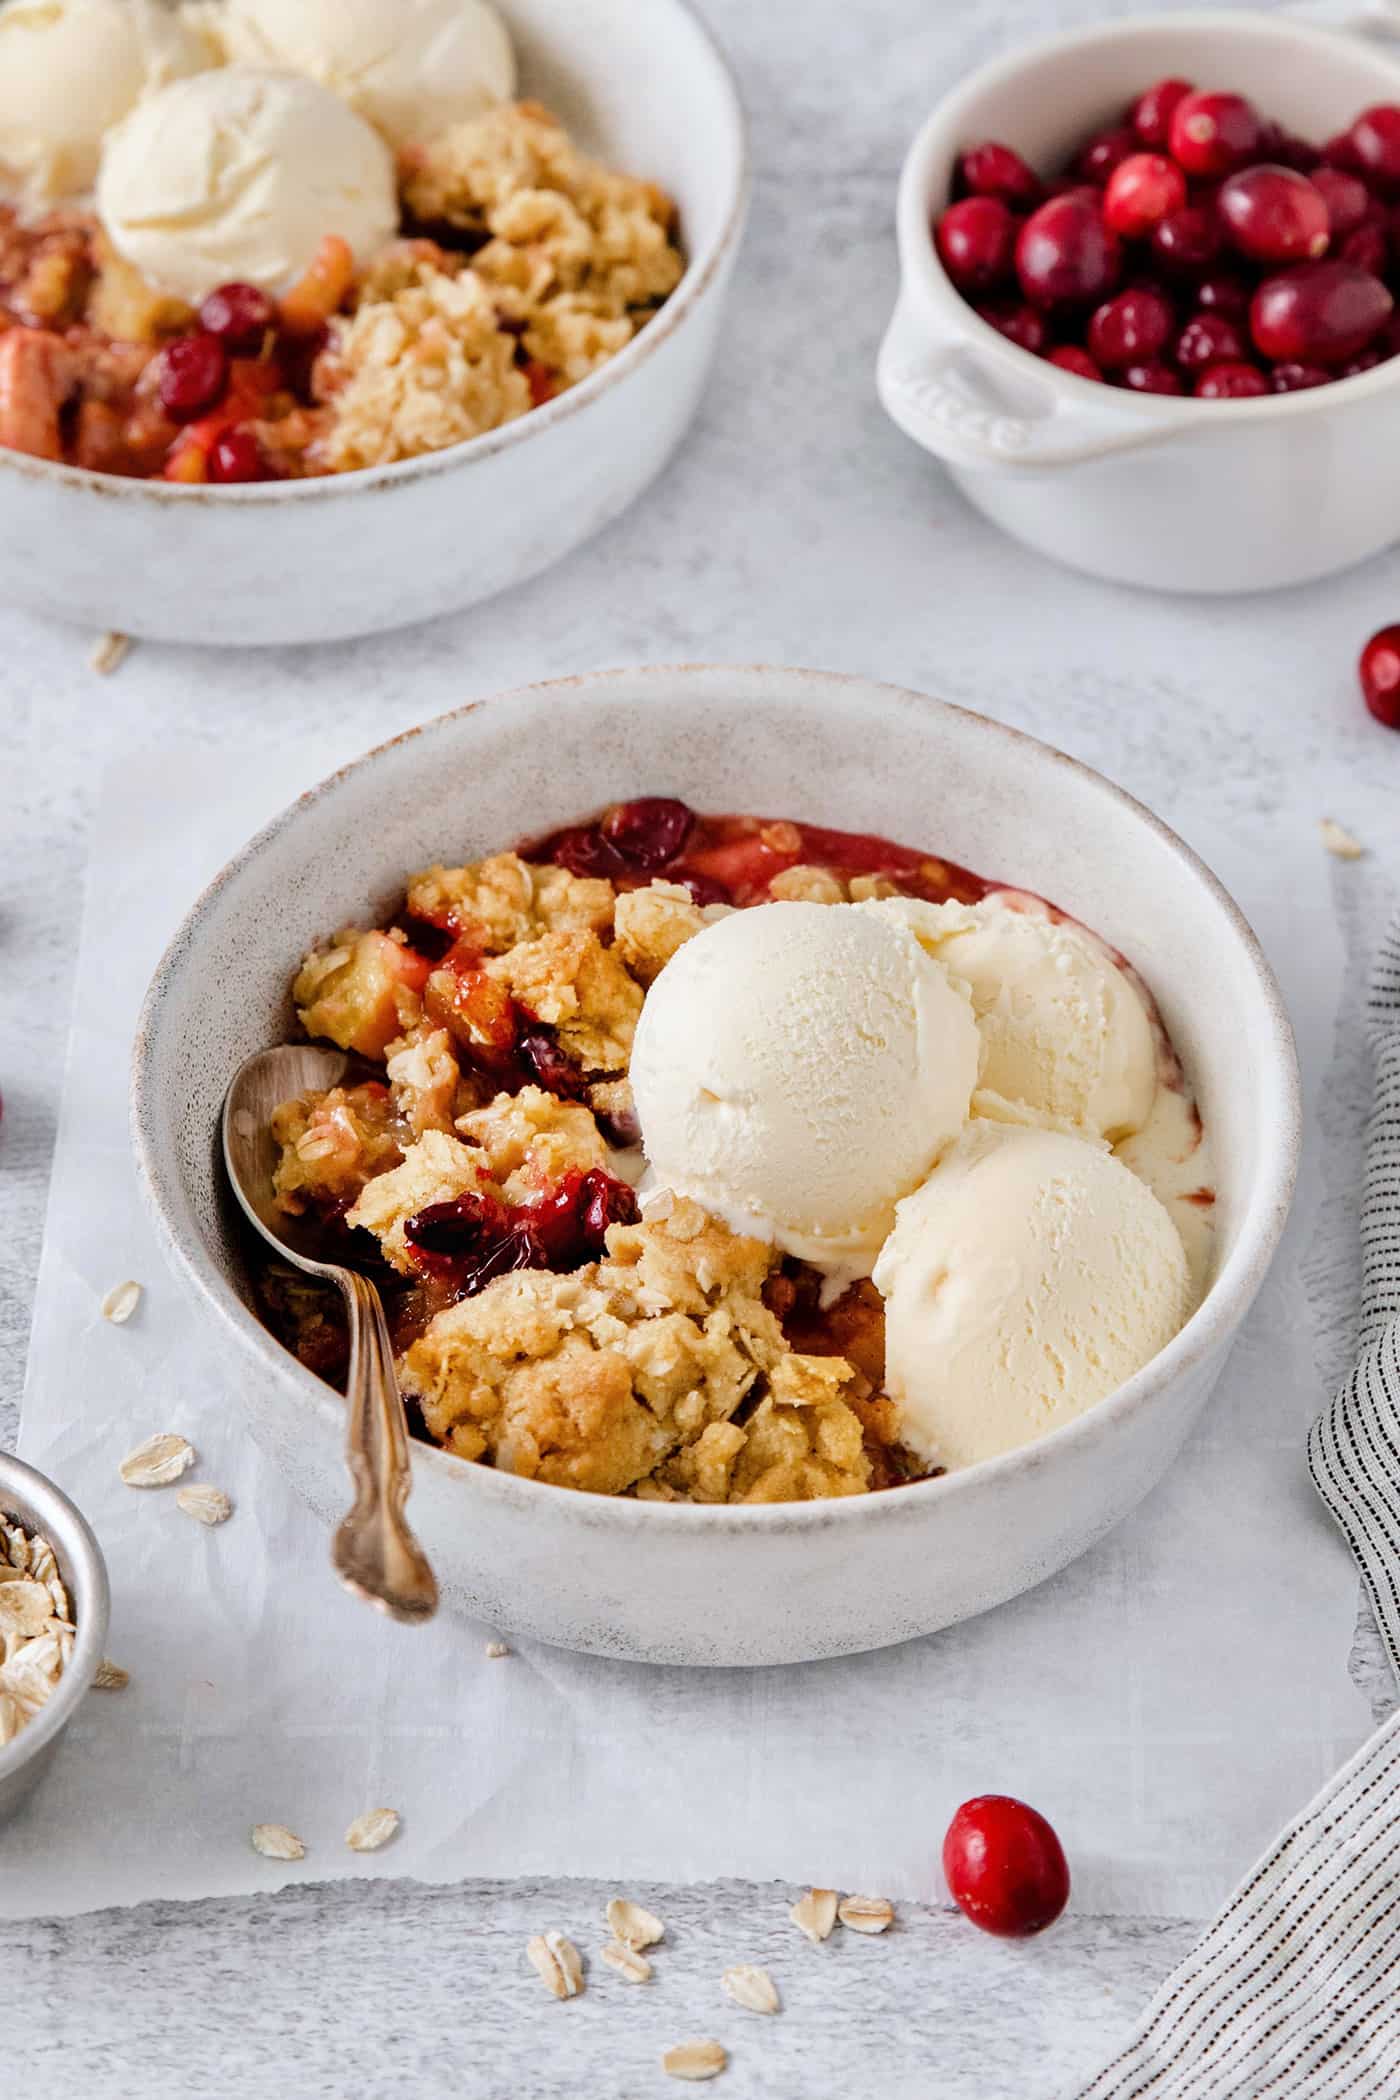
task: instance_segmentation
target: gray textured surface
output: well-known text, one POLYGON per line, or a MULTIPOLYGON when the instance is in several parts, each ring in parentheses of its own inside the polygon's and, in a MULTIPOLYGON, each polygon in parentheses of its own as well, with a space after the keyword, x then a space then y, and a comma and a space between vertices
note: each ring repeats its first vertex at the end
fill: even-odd
MULTIPOLYGON (((1346 883, 1357 871, 1322 868, 1316 817, 1339 816, 1374 845, 1393 837, 1400 743, 1373 729, 1355 699, 1352 663, 1366 633, 1399 612, 1389 559, 1318 588, 1263 601, 1156 600, 1063 575, 998 539, 884 421, 872 396, 872 359, 893 292, 892 183, 903 146, 934 95, 970 64, 1038 29, 1103 12, 1096 0, 1004 0, 980 10, 894 0, 863 10, 817 0, 801 12, 710 0, 709 12, 740 63, 756 130, 757 206, 720 369, 693 443, 641 507, 553 575, 478 613, 370 644, 266 655, 142 649, 107 683, 86 670, 87 637, 0 613, 0 1337, 0 1440, 12 1441, 58 1096, 88 815, 106 757, 188 743, 261 748, 275 770, 279 740, 326 732, 347 754, 481 690, 610 662, 707 657, 825 663, 923 686, 1046 736, 1103 768, 1208 844, 1211 831, 1246 840, 1265 881, 1346 883)), ((360 2095, 643 2094, 665 2090, 658 2052, 686 2034, 719 2034, 735 2051, 725 2091, 1046 2097, 1098 2062, 1193 1935, 1187 1924, 1114 1925, 1073 1917, 1038 1946, 1003 1948, 942 1913, 908 1914, 890 1939, 808 1950, 783 1923, 787 1892, 734 1888, 653 1894, 674 1930, 652 1988, 636 1992, 604 1971, 579 2003, 554 2005, 522 1962, 528 1932, 558 1922, 595 1948, 602 1890, 577 1884, 424 1890, 386 1880, 227 1905, 152 1906, 64 1923, 0 1926, 0 2036, 22 2015, 28 2095, 360 2095), (743 1957, 769 1960, 790 2008, 768 2023, 725 2007, 717 1973, 743 1957)), ((1360 1644, 1352 1668, 1379 1713, 1390 1695, 1374 1647, 1360 1644)), ((1331 1109, 1342 1139, 1356 1130, 1355 1096, 1331 1109)))

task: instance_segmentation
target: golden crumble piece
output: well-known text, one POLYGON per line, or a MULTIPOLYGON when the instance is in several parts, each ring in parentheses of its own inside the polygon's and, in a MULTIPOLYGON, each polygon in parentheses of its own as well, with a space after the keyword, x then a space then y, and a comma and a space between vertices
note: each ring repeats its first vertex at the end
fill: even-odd
POLYGON ((464 266, 464 259, 429 239, 403 238, 389 242, 372 257, 356 284, 353 297, 355 307, 390 300, 405 290, 420 287, 433 275, 456 275, 464 266))
POLYGON ((505 853, 454 869, 437 865, 411 877, 407 900, 408 912, 458 937, 470 933, 481 938, 488 953, 500 953, 547 932, 581 929, 603 933, 613 924, 614 892, 611 883, 601 878, 582 878, 561 867, 531 865, 512 853, 505 853))
POLYGON ((745 1424, 726 1422, 707 1427, 695 1443, 685 1446, 660 1469, 660 1482, 685 1498, 700 1502, 763 1503, 831 1498, 867 1492, 871 1482, 871 1464, 865 1450, 861 1418, 843 1396, 851 1371, 842 1359, 788 1354, 778 1359, 769 1374, 769 1389, 745 1424))
POLYGON ((607 1123, 614 1143, 621 1147, 640 1144, 640 1127, 630 1080, 622 1077, 595 1081, 586 1088, 588 1102, 596 1117, 607 1123))
POLYGON ((386 1052, 386 1076, 396 1108, 415 1139, 429 1130, 451 1133, 455 1119, 480 1099, 473 1081, 463 1076, 449 1032, 422 1022, 388 1044, 386 1052))
POLYGON ((588 1073, 625 1071, 644 994, 611 948, 604 948, 596 932, 576 929, 548 933, 536 940, 521 943, 485 964, 486 974, 507 989, 513 999, 538 1020, 555 1028, 561 1045, 588 1073))
POLYGON ((115 250, 104 231, 95 236, 95 254, 98 266, 87 303, 86 320, 99 333, 122 342, 154 344, 194 326, 195 312, 187 303, 155 288, 115 250))
POLYGON ((413 1026, 421 1016, 420 996, 430 968, 426 960, 390 933, 351 927, 338 932, 329 950, 313 950, 304 961, 293 986, 293 999, 302 1025, 309 1036, 329 1039, 340 1047, 374 1059, 383 1057, 390 1042, 413 1026))
POLYGON ((318 464, 337 472, 390 463, 461 443, 524 415, 533 404, 528 381, 516 362, 514 337, 500 328, 496 306, 487 286, 472 269, 453 275, 425 268, 418 279, 385 299, 361 304, 352 317, 333 321, 330 343, 315 367, 315 393, 329 408, 328 424, 318 444, 318 464))
POLYGON ((847 895, 845 884, 829 869, 817 865, 799 864, 775 874, 769 885, 770 896, 775 900, 828 904, 845 903, 847 895))
POLYGON ((481 1148, 481 1164, 511 1204, 525 1201, 572 1170, 584 1172, 608 1165, 608 1150, 590 1109, 581 1103, 565 1101, 537 1087, 529 1085, 516 1094, 498 1093, 492 1101, 459 1117, 455 1127, 464 1138, 481 1148))
POLYGON ((703 1314, 720 1298, 730 1299, 740 1311, 754 1339, 754 1352, 766 1365, 785 1349, 780 1325, 761 1300, 762 1289, 777 1260, 775 1249, 764 1241, 734 1234, 692 1202, 682 1198, 664 1218, 653 1208, 639 1224, 610 1226, 607 1235, 608 1269, 613 1288, 625 1296, 629 1316, 635 1319, 674 1310, 693 1315, 703 1314))
POLYGON ((871 901, 892 898, 903 894, 896 883, 886 875, 856 875, 850 879, 849 886, 850 901, 855 902, 871 901))
POLYGON ((273 1177, 278 1208, 291 1215, 301 1215, 311 1202, 334 1206, 357 1196, 370 1179, 397 1165, 402 1157, 395 1104, 386 1088, 373 1082, 355 1086, 307 1091, 276 1107, 270 1120, 271 1135, 282 1151, 273 1177))
POLYGON ((654 879, 647 887, 618 895, 615 907, 615 951, 630 970, 644 985, 649 985, 675 953, 707 923, 706 914, 694 902, 685 885, 654 879))
POLYGON ((547 300, 529 320, 523 340, 527 354, 556 374, 563 389, 576 385, 617 355, 631 340, 636 330, 632 316, 625 313, 614 317, 594 311, 586 295, 562 294, 547 300))
POLYGON ((366 1229, 378 1239, 385 1258, 402 1273, 414 1274, 414 1266, 404 1233, 405 1223, 422 1209, 484 1187, 481 1154, 447 1133, 429 1129, 405 1151, 401 1165, 370 1180, 347 1215, 348 1224, 366 1229))

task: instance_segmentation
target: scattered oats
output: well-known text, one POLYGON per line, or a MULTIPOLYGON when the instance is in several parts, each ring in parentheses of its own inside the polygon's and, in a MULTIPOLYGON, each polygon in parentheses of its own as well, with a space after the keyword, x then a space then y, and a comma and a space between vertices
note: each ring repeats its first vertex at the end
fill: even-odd
POLYGON ((265 1823, 253 1826, 251 1840, 254 1850, 266 1857, 282 1861, 299 1861, 304 1858, 306 1849, 303 1841, 285 1826, 265 1823))
POLYGON ((1321 839, 1327 852, 1340 859, 1354 861, 1364 856, 1366 849, 1354 835, 1330 818, 1323 818, 1320 823, 1321 839))
POLYGON ((165 1486, 175 1481, 195 1463, 195 1451, 184 1437, 170 1433, 154 1435, 130 1453, 122 1462, 119 1469, 122 1480, 134 1488, 149 1488, 165 1486))
POLYGON ((108 1291, 101 1303, 101 1316, 113 1324, 125 1324, 135 1312, 143 1294, 142 1286, 137 1282, 129 1280, 118 1284, 108 1291))
POLYGON ((252 1111, 246 1108, 241 1108, 235 1111, 233 1118, 233 1127, 237 1135, 245 1139, 253 1138, 257 1128, 257 1123, 252 1111))
POLYGON ((528 1940, 526 1951, 528 1959, 556 1999, 564 2000, 579 1994, 583 1987, 582 1962, 576 1946, 560 1932, 552 1930, 528 1940))
POLYGON ((234 1509, 229 1497, 220 1490, 207 1484, 192 1484, 178 1488, 175 1500, 180 1510, 209 1528, 227 1521, 234 1509))
POLYGON ((503 1659, 510 1656, 512 1650, 503 1642, 494 1640, 486 1644, 485 1655, 487 1659, 503 1659))
POLYGON ((639 1204, 646 1222, 663 1222, 673 1214, 677 1199, 674 1191, 666 1186, 639 1196, 639 1204))
POLYGON ((620 1897, 613 1897, 606 1907, 607 1924, 618 1942, 635 1950, 643 1949, 662 1940, 665 1930, 664 1924, 654 1915, 639 1905, 620 1897))
POLYGON ((356 1852, 373 1852, 379 1850, 395 1836, 400 1826, 401 1819, 397 1810, 380 1808, 366 1813, 352 1821, 346 1833, 346 1844, 356 1852))
POLYGON ((776 2014, 780 2009, 779 1995, 769 1973, 762 1967, 746 1964, 729 1967, 722 1975, 721 1982, 726 1995, 740 2007, 759 2014, 776 2014))
POLYGON ((850 1894, 841 1902, 837 1913, 843 1926, 867 1935, 883 1933, 893 1921, 894 1914, 892 1905, 884 1899, 850 1894))
POLYGON ((837 1916, 837 1892, 827 1889, 811 1889, 789 1912, 790 1919, 811 1942, 816 1944, 826 1940, 834 1928, 837 1916))
POLYGON ((696 2082, 711 2079, 724 2071, 728 2061, 727 2052, 719 2042, 714 2040, 695 2040, 676 2045, 664 2053, 661 2060, 663 2070, 673 2078, 696 2082))
POLYGON ((123 1691, 130 1684, 130 1673, 122 1666, 104 1657, 98 1664, 93 1680, 94 1689, 109 1691, 123 1691))
POLYGON ((0 1689, 0 1748, 15 1739, 28 1716, 12 1694, 0 1689))
POLYGON ((109 631, 99 637, 89 655, 89 667, 99 675, 106 676, 115 673, 125 659, 132 646, 131 637, 119 631, 109 631))
POLYGON ((601 1958, 628 1981, 634 1983, 644 1983, 652 1978, 653 1970, 651 1962, 633 1947, 614 1940, 604 1945, 601 1951, 601 1958))

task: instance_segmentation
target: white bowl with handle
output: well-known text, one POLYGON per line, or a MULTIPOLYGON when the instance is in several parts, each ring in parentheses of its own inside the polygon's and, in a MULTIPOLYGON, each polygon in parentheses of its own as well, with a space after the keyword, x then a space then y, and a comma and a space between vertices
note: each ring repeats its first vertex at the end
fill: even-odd
POLYGON ((1360 37, 1275 15, 1225 11, 1150 16, 1050 37, 980 69, 939 103, 909 150, 896 204, 902 288, 877 364, 879 396, 895 423, 944 465, 970 502, 1014 537, 1064 563, 1110 580, 1171 591, 1240 592, 1303 583, 1363 560, 1400 538, 1400 486, 1375 464, 1400 448, 1400 358, 1356 377, 1300 393, 1229 401, 1203 401, 1138 393, 1082 379, 1012 344, 980 318, 948 279, 933 245, 932 220, 948 200, 957 156, 980 140, 1002 139, 1044 174, 1056 170, 1089 134, 1117 120, 1139 92, 1167 75, 1247 95, 1288 129, 1320 144, 1375 101, 1400 101, 1400 60, 1360 37))
POLYGON ((663 468, 690 425, 709 371, 747 208, 746 128, 731 72, 708 32, 683 0, 499 0, 520 57, 521 91, 553 108, 582 144, 621 170, 659 182, 678 202, 688 269, 678 289, 629 346, 581 384, 500 430, 413 460, 341 475, 239 487, 193 487, 100 474, 0 449, 0 596, 28 609, 94 628, 174 641, 234 645, 334 640, 407 624, 480 601, 543 570, 619 515, 663 468))

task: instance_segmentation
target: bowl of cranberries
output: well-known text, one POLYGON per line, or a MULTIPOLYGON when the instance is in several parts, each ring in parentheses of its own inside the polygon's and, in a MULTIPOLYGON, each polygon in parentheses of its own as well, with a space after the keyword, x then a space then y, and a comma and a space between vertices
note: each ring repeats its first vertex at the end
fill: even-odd
POLYGON ((977 72, 933 113, 907 157, 897 210, 903 287, 879 360, 880 395, 893 420, 944 463, 978 508, 1036 549, 1108 579, 1165 589, 1233 592, 1313 580, 1373 554, 1400 535, 1400 502, 1370 464, 1400 432, 1400 66, 1355 37, 1261 15, 1158 17, 1059 36, 977 72))

